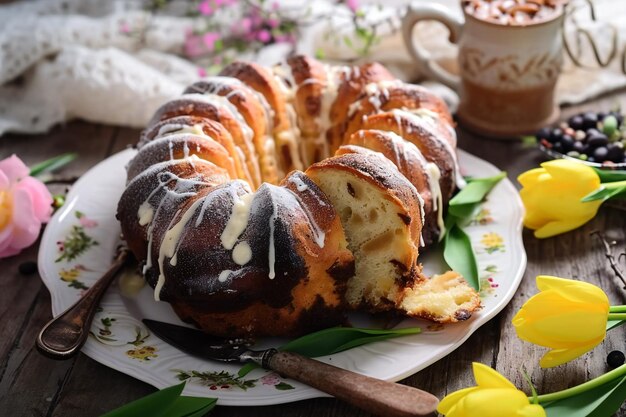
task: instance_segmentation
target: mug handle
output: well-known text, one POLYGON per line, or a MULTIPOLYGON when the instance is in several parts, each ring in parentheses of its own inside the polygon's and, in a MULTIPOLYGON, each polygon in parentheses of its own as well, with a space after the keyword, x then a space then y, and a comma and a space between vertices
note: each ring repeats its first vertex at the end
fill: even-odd
POLYGON ((414 2, 409 5, 407 12, 402 21, 402 30, 404 41, 410 53, 419 66, 420 72, 429 78, 436 80, 458 91, 460 84, 460 77, 445 70, 432 59, 429 52, 421 45, 415 41, 413 34, 413 28, 419 21, 428 20, 435 20, 444 24, 450 31, 449 41, 456 44, 461 36, 463 21, 459 19, 447 8, 435 3, 420 3, 414 2))

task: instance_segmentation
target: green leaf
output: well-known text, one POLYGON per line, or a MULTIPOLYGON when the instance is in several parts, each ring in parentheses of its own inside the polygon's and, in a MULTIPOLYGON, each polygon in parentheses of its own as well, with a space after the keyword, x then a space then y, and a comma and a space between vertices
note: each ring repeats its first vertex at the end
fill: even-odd
POLYGON ((608 320, 607 323, 606 329, 607 331, 620 326, 626 322, 625 320, 608 320))
POLYGON ((143 415, 154 417, 202 417, 216 405, 217 399, 212 398, 181 396, 185 383, 183 383, 161 390, 125 405, 102 416, 103 417, 133 417, 143 415))
POLYGON ((587 202, 599 200, 605 201, 611 198, 617 198, 626 197, 626 180, 617 182, 603 184, 600 188, 588 194, 581 199, 581 202, 587 202))
POLYGON ((479 292, 480 290, 480 282, 478 274, 478 266, 469 236, 455 223, 447 231, 444 240, 444 248, 443 255, 446 262, 451 269, 461 274, 470 285, 479 292))
POLYGON ((282 391, 296 389, 291 385, 290 384, 283 382, 281 382, 273 387, 276 389, 282 391))
POLYGON ((215 407, 217 400, 216 398, 195 397, 185 396, 180 396, 170 407, 166 416, 179 417, 202 417, 215 407))
POLYGON ((177 399, 184 389, 185 383, 181 383, 161 390, 141 398, 125 405, 102 416, 103 417, 126 417, 142 415, 149 415, 153 417, 164 416, 163 412, 169 408, 177 399))
POLYGON ((42 174, 52 172, 59 169, 73 161, 77 157, 77 153, 66 153, 47 160, 37 164, 31 168, 30 173, 31 176, 38 176, 42 174))
POLYGON ((421 329, 417 327, 406 328, 402 329, 367 329, 344 327, 334 327, 309 334, 293 340, 279 348, 279 350, 293 352, 310 357, 316 357, 330 355, 368 343, 385 340, 396 337, 420 333, 421 329))
MULTIPOLYGON (((369 329, 345 327, 333 327, 309 334, 293 340, 278 348, 279 350, 293 352, 309 357, 316 357, 329 355, 343 351, 369 343, 386 340, 397 337, 421 333, 421 328, 417 327, 398 329, 369 329)), ((243 377, 253 370, 260 367, 254 363, 248 363, 241 368, 238 372, 238 377, 243 377)))
POLYGON ((604 183, 620 181, 626 180, 626 170, 610 170, 595 168, 593 168, 599 176, 601 182, 604 183))
POLYGON ((504 178, 507 176, 505 171, 491 177, 479 178, 474 178, 470 179, 467 185, 455 196, 450 200, 449 207, 450 213, 461 218, 466 217, 468 212, 472 213, 473 209, 470 205, 476 205, 484 200, 485 197, 493 188, 497 184, 504 178))
POLYGON ((626 377, 620 377, 603 385, 573 396, 552 402, 543 406, 548 417, 607 417, 613 415, 620 407, 626 397, 626 377))

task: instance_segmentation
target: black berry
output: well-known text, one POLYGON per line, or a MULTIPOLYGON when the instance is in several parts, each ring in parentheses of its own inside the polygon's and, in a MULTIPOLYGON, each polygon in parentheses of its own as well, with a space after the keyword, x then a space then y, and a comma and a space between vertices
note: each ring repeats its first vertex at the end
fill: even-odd
POLYGON ((29 261, 22 263, 18 266, 18 270, 20 274, 25 275, 31 275, 37 272, 37 263, 32 261, 29 261))
POLYGON ((553 144, 552 150, 553 150, 560 153, 563 153, 563 144, 562 146, 561 142, 557 142, 553 144))
POLYGON ((606 146, 609 142, 608 138, 607 136, 603 134, 598 132, 588 136, 587 141, 588 145, 593 148, 602 146, 606 146))
POLYGON ((612 368, 616 368, 624 364, 626 359, 626 358, 623 352, 615 350, 615 351, 610 352, 607 356, 607 364, 612 368))
POLYGON ((593 151, 593 156, 596 161, 601 162, 605 161, 606 160, 608 155, 608 151, 607 147, 602 146, 597 148, 593 151))
POLYGON ((573 150, 578 152, 580 153, 584 153, 586 150, 586 145, 581 141, 575 141, 572 148, 573 150))
POLYGON ((564 152, 568 152, 573 149, 573 148, 575 141, 573 137, 569 135, 566 134, 562 136, 561 141, 561 142, 564 152))
POLYGON ((554 128, 556 129, 552 130, 548 139, 551 143, 555 143, 561 140, 563 133, 562 129, 558 128, 554 128))
POLYGON ((550 128, 546 127, 545 127, 541 129, 535 134, 538 140, 544 139, 548 140, 550 136, 551 132, 550 128))
POLYGON ((598 118, 596 114, 592 112, 588 112, 583 115, 583 127, 584 129, 597 128, 597 126, 598 118))
POLYGON ((571 117, 568 122, 569 126, 575 130, 582 130, 583 128, 583 117, 579 115, 578 115, 571 117))
POLYGON ((608 145, 607 150, 608 148, 608 152, 607 159, 613 162, 618 163, 622 161, 624 157, 624 151, 623 147, 615 143, 613 143, 608 145))

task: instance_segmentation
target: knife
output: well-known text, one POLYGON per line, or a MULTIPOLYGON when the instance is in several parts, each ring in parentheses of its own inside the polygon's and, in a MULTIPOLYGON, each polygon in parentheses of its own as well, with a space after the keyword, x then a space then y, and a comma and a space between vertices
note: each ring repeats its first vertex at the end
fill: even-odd
POLYGON ((201 358, 224 362, 248 363, 253 362, 266 369, 275 371, 281 375, 299 381, 369 412, 383 416, 398 417, 431 416, 435 412, 439 401, 434 395, 419 389, 370 377, 339 368, 292 352, 280 351, 273 348, 261 351, 250 350, 246 340, 241 339, 229 340, 212 337, 198 330, 147 319, 142 320, 153 333, 167 343, 187 353, 201 358))

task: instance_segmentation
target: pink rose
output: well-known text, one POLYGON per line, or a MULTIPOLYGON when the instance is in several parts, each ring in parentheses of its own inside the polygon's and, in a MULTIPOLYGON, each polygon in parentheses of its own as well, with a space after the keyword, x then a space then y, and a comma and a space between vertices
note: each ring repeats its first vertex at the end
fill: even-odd
POLYGON ((52 211, 52 198, 46 187, 41 181, 29 176, 29 169, 17 156, 13 155, 0 161, 0 259, 17 254, 23 249, 31 245, 37 240, 42 223, 49 221, 52 211))

